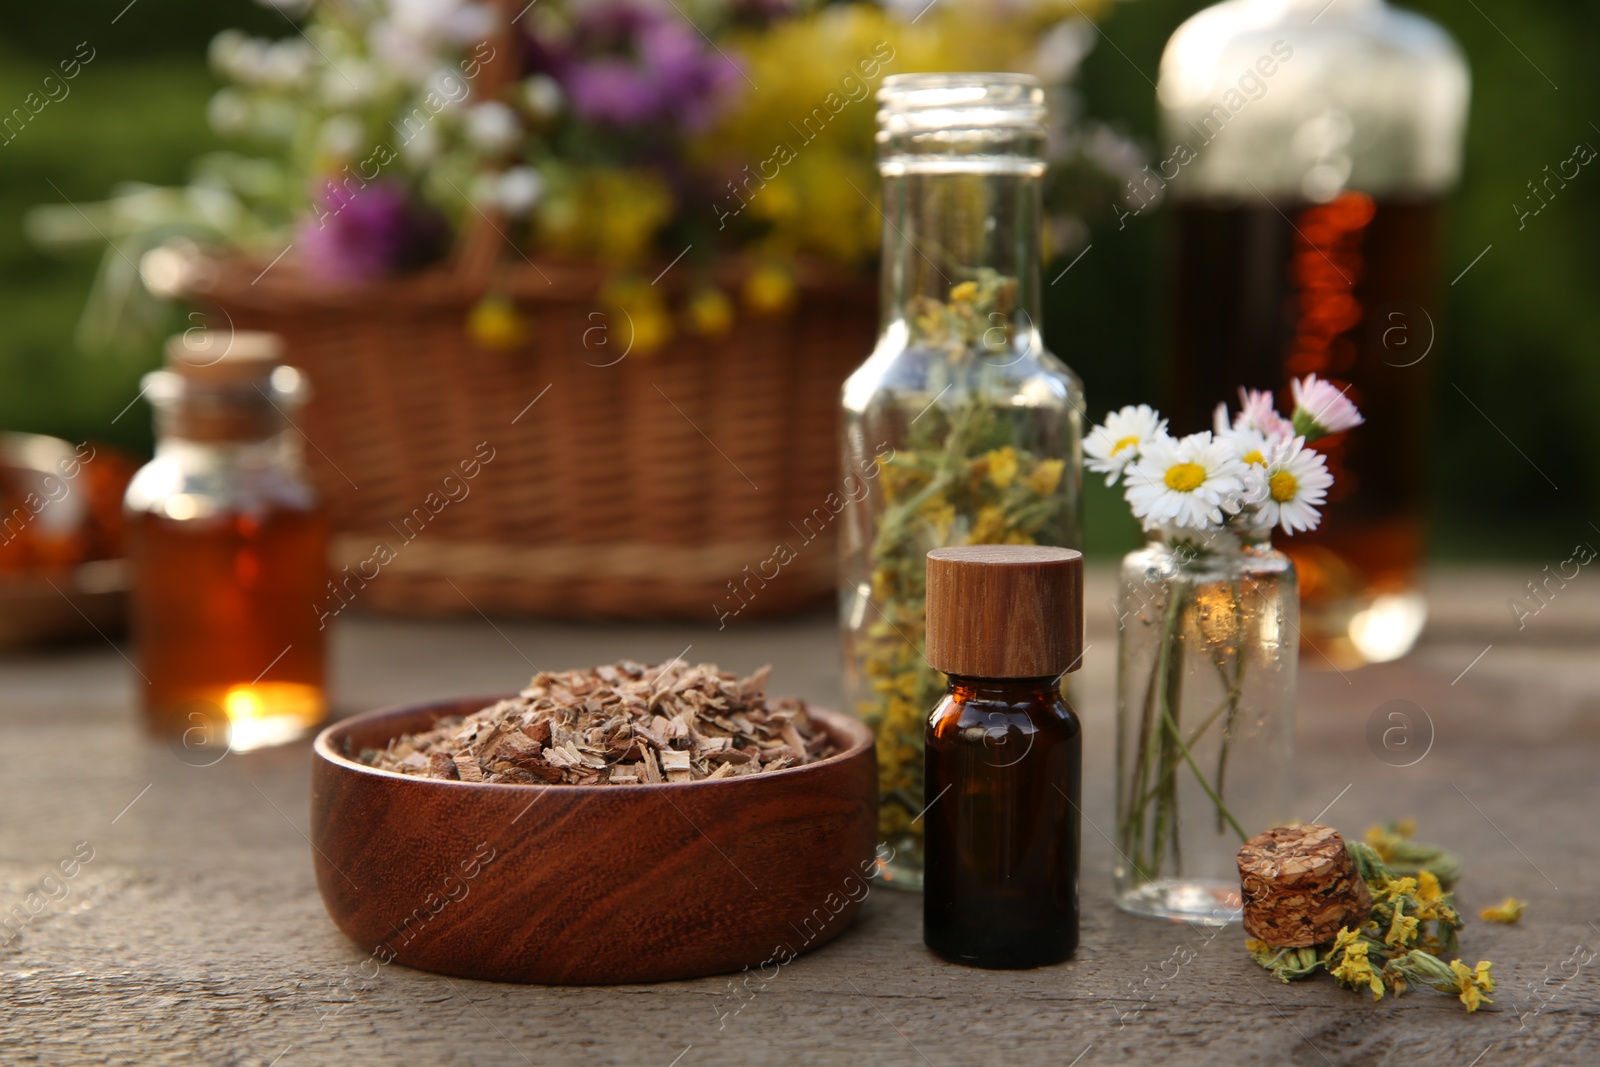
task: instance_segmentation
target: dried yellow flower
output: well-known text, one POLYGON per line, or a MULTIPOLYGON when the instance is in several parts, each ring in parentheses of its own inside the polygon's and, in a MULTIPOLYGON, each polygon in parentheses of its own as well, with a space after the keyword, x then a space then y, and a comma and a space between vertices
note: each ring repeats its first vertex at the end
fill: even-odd
POLYGON ((1027 488, 1036 495, 1045 496, 1055 492, 1059 486, 1066 462, 1060 459, 1041 460, 1025 481, 1027 488))
POLYGON ((992 450, 986 454, 988 480, 997 488, 1003 490, 1008 488, 1015 479, 1018 471, 1018 457, 1014 447, 1008 445, 998 449, 992 450))
POLYGON ((1394 914, 1384 940, 1386 945, 1407 949, 1414 943, 1418 932, 1419 918, 1404 915, 1404 901, 1396 900, 1394 907, 1394 914))
POLYGON ((1482 994, 1493 992, 1494 984, 1490 972, 1492 965, 1489 961, 1479 961, 1474 971, 1458 959, 1450 962, 1450 967, 1455 976, 1460 999, 1469 1012, 1475 1012, 1482 1003, 1491 1001, 1482 994))
POLYGON ((1480 912, 1480 918, 1486 921, 1504 924, 1515 924, 1520 920, 1527 906, 1527 903, 1509 895, 1500 905, 1486 908, 1480 912))
POLYGON ((1368 987, 1372 993, 1375 1001, 1381 1000, 1384 994, 1384 985, 1379 975, 1374 972, 1368 959, 1369 944, 1359 939, 1359 934, 1344 928, 1336 937, 1334 954, 1342 952, 1343 958, 1337 966, 1330 968, 1330 972, 1336 980, 1352 988, 1368 987))

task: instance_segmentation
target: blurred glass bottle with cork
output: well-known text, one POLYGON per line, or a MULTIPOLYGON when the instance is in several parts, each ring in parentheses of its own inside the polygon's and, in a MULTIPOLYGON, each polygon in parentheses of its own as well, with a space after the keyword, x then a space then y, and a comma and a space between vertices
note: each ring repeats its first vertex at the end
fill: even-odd
POLYGON ((1377 0, 1229 0, 1198 12, 1171 36, 1162 58, 1158 92, 1165 149, 1139 198, 1164 191, 1174 204, 1170 247, 1168 406, 1175 432, 1202 430, 1236 384, 1282 392, 1310 373, 1345 386, 1368 420, 1361 434, 1321 444, 1337 484, 1319 529, 1284 545, 1300 573, 1305 643, 1339 666, 1396 659, 1411 649, 1427 617, 1418 574, 1426 546, 1426 479, 1435 342, 1440 324, 1441 201, 1458 179, 1469 92, 1468 70, 1452 38, 1435 23, 1377 0))
POLYGON ((198 751, 244 750, 291 741, 326 719, 324 636, 314 609, 326 580, 327 524, 303 467, 299 436, 290 430, 290 413, 305 401, 309 388, 300 372, 282 363, 282 340, 267 333, 191 330, 168 343, 166 367, 145 377, 145 394, 155 407, 158 439, 154 458, 134 476, 125 499, 134 590, 132 618, 148 728, 198 751))

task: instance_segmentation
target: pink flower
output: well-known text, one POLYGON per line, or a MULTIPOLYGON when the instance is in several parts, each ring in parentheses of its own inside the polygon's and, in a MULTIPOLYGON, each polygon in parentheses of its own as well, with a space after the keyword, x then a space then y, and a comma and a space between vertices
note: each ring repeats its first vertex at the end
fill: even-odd
POLYGON ((1269 391, 1252 390, 1241 387, 1239 391, 1241 407, 1233 428, 1254 430, 1270 438, 1281 436, 1295 436, 1292 424, 1275 410, 1273 394, 1269 391))
POLYGON ((1295 403, 1293 422, 1294 433, 1304 437, 1309 442, 1359 426, 1365 421, 1347 394, 1350 386, 1340 387, 1313 374, 1290 383, 1295 403))
POLYGON ((355 189, 337 186, 329 179, 311 214, 300 223, 296 242, 309 270, 319 277, 343 281, 365 281, 421 267, 441 257, 448 247, 450 233, 448 223, 437 211, 421 202, 402 184, 382 180, 355 189))

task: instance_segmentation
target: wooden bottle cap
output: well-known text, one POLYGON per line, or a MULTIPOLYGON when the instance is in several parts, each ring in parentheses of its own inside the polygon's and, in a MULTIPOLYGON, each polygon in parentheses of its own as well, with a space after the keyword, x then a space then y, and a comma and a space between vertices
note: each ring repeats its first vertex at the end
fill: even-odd
POLYGON ((932 550, 927 556, 926 657, 930 665, 944 673, 986 678, 1030 678, 1054 676, 1079 668, 1083 646, 1082 555, 1074 550, 1041 546, 985 545, 932 550))

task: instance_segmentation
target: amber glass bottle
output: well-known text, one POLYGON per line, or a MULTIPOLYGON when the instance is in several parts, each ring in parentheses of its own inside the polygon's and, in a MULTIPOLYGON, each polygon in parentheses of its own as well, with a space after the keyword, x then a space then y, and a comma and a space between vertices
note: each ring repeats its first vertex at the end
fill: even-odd
POLYGON ((288 413, 304 400, 303 377, 281 363, 281 345, 273 334, 191 332, 169 343, 167 367, 146 377, 146 393, 158 412, 156 457, 133 478, 125 499, 134 587, 133 623, 147 724, 153 733, 180 740, 199 754, 259 747, 294 739, 325 719, 324 638, 315 610, 326 579, 326 522, 302 467, 297 436, 288 431, 288 413))
POLYGON ((925 781, 930 803, 925 812, 924 937, 929 949, 954 962, 986 968, 1027 968, 1068 959, 1077 946, 1082 736, 1079 720, 1060 693, 1061 676, 1078 667, 1082 652, 1082 557, 1076 551, 1030 546, 975 546, 930 551, 927 575, 927 656, 931 666, 949 675, 948 692, 929 717, 925 738, 925 781))

